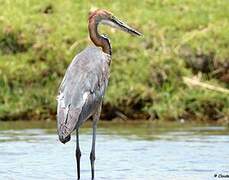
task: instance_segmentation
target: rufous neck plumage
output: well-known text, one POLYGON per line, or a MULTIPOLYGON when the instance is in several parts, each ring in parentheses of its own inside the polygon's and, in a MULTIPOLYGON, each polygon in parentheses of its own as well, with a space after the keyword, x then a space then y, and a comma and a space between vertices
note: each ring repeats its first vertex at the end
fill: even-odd
POLYGON ((89 18, 88 28, 89 32, 90 38, 95 45, 101 47, 104 53, 111 55, 112 53, 111 46, 108 38, 104 36, 99 34, 98 31, 98 26, 101 20, 103 20, 98 16, 99 15, 95 12, 91 14, 89 18))

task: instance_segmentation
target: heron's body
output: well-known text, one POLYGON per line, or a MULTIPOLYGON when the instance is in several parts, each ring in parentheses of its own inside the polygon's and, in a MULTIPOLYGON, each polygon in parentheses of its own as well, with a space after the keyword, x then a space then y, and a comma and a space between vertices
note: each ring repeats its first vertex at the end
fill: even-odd
POLYGON ((95 46, 89 46, 76 56, 71 63, 68 68, 65 75, 63 80, 60 86, 58 100, 58 118, 65 119, 64 123, 59 125, 64 137, 68 136, 69 130, 72 131, 79 128, 81 124, 94 114, 101 104, 102 99, 104 95, 107 86, 109 75, 109 64, 111 59, 110 55, 106 54, 99 48, 95 46))
POLYGON ((92 179, 94 179, 94 171, 95 149, 96 125, 100 115, 102 102, 108 82, 109 76, 109 67, 111 60, 111 47, 108 38, 98 33, 97 29, 100 22, 107 25, 120 29, 132 35, 141 35, 141 34, 119 20, 110 13, 104 10, 96 10, 90 14, 89 19, 89 25, 88 25, 90 37, 92 41, 96 46, 90 46, 85 49, 74 58, 67 70, 60 86, 58 95, 57 118, 58 132, 59 138, 62 143, 66 143, 70 140, 71 134, 76 129, 76 151, 77 169, 78 179, 80 179, 80 158, 81 154, 79 144, 79 138, 78 131, 80 127, 88 118, 93 117, 93 132, 92 147, 90 155, 92 179))

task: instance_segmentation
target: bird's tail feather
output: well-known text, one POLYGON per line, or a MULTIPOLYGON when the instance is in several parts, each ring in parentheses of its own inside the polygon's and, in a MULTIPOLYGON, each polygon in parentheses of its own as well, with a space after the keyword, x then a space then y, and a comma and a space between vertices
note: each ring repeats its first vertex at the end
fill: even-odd
POLYGON ((58 131, 59 139, 62 141, 60 142, 65 142, 66 138, 67 139, 71 140, 68 138, 70 135, 75 129, 77 125, 78 119, 82 108, 76 108, 69 106, 68 108, 62 107, 58 108, 58 113, 57 117, 58 123, 58 131))

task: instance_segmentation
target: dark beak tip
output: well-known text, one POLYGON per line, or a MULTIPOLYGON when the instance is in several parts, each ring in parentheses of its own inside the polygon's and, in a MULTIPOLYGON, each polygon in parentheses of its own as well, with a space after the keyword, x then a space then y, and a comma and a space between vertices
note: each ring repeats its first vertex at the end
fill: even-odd
POLYGON ((139 33, 132 34, 135 36, 141 37, 141 38, 145 36, 143 34, 138 32, 139 33))
POLYGON ((132 35, 137 36, 143 37, 143 34, 135 30, 133 30, 132 33, 132 35))
POLYGON ((142 33, 138 32, 138 36, 143 37, 144 35, 142 33))

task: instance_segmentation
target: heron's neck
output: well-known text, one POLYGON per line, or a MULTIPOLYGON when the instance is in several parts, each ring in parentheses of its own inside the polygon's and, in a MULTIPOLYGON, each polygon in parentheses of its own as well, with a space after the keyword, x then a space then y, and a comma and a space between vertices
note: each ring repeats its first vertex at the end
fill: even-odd
POLYGON ((93 43, 97 46, 101 47, 104 53, 111 55, 112 53, 111 46, 108 38, 99 34, 98 31, 99 20, 98 23, 95 19, 91 19, 90 21, 89 19, 89 26, 88 24, 89 34, 91 39, 93 43))

